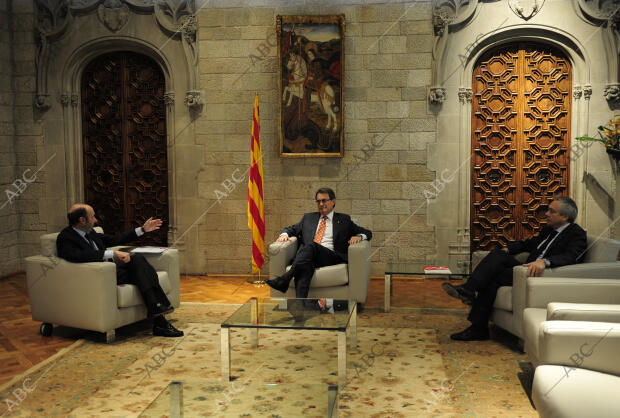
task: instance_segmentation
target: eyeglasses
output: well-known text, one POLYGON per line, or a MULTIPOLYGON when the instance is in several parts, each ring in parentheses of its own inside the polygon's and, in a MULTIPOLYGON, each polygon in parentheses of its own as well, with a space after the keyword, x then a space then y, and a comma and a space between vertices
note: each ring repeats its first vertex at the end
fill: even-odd
POLYGON ((317 204, 321 204, 320 203, 324 204, 332 200, 332 199, 320 199, 315 200, 317 204))

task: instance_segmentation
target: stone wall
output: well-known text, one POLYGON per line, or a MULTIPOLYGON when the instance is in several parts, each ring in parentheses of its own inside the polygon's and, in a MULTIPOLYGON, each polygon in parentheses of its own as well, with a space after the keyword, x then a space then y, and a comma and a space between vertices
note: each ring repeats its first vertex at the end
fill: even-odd
MULTIPOLYGON (((197 0, 200 86, 205 102, 202 112, 190 111, 183 101, 191 75, 180 40, 162 31, 151 13, 133 13, 130 23, 114 34, 99 21, 95 9, 79 13, 62 39, 53 42, 49 73, 51 108, 43 112, 32 107, 36 83, 33 0, 0 0, 0 185, 5 203, 7 189, 16 192, 14 182, 21 180, 19 196, 0 210, 0 276, 23 269, 23 257, 38 253, 41 233, 58 231, 65 223, 66 209, 82 194, 79 147, 79 83, 73 84, 80 72, 76 51, 84 56, 109 50, 128 49, 158 57, 169 75, 167 87, 174 98, 168 108, 171 221, 174 228, 171 242, 180 247, 183 273, 248 273, 250 269, 250 233, 247 227, 247 188, 252 106, 255 91, 260 95, 267 237, 267 244, 275 239, 281 228, 298 221, 303 213, 316 210, 314 191, 321 186, 331 186, 337 191, 337 211, 351 214, 358 223, 374 231, 372 274, 382 274, 387 260, 416 261, 449 255, 468 260, 469 173, 463 170, 457 181, 438 184, 446 168, 457 169, 464 149, 470 149, 469 108, 459 101, 459 93, 471 78, 457 57, 470 43, 497 27, 499 18, 514 39, 527 37, 532 28, 555 28, 556 32, 588 34, 594 26, 557 2, 547 2, 543 11, 526 23, 514 14, 506 2, 479 2, 474 18, 451 32, 445 67, 459 70, 446 86, 447 99, 441 106, 428 104, 427 93, 431 84, 433 33, 431 1, 374 1, 310 2, 306 0, 197 0), (284 159, 279 156, 276 126, 278 106, 275 36, 276 15, 335 14, 345 14, 345 158, 314 158, 284 159), (429 203, 425 191, 434 192, 442 185, 440 196, 429 203), (571 18, 558 20, 560 12, 571 18)), ((603 207, 584 174, 588 173, 601 185, 603 198, 620 195, 607 154, 593 146, 571 169, 571 184, 582 209, 580 222, 595 234, 618 236, 620 227, 610 234, 609 227, 620 212, 619 205, 603 207)), ((581 133, 593 132, 598 124, 614 114, 601 96, 608 79, 603 67, 595 63, 605 62, 604 43, 599 36, 589 38, 588 51, 592 59, 575 67, 582 86, 591 85, 593 98, 576 110, 572 126, 581 133)))
MULTIPOLYGON (((15 150, 17 157, 17 176, 21 176, 27 185, 17 201, 17 209, 20 215, 20 249, 22 257, 40 253, 40 235, 47 233, 47 224, 40 219, 43 212, 41 208, 41 202, 44 197, 49 177, 53 175, 45 167, 50 161, 42 146, 45 142, 41 114, 33 107, 33 99, 36 88, 35 63, 36 48, 33 29, 34 15, 33 2, 27 1, 13 0, 14 74, 15 98, 14 112, 15 126, 15 150)), ((64 178, 64 173, 55 173, 54 176, 64 178)))
POLYGON ((0 0, 0 145, 0 187, 2 191, 0 199, 0 276, 12 273, 19 270, 20 266, 18 241, 19 237, 19 222, 16 205, 9 202, 6 191, 14 192, 12 183, 16 177, 16 158, 14 143, 14 121, 13 116, 14 94, 12 78, 13 72, 12 57, 11 4, 10 0, 0 0))
MULTIPOLYGON (((0 68, 0 86, 2 90, 0 107, 2 154, 0 163, 3 203, 8 202, 0 213, 2 221, 0 228, 0 257, 2 264, 0 274, 9 274, 24 269, 23 257, 38 253, 40 249, 39 236, 47 232, 46 224, 40 221, 40 203, 45 187, 45 169, 39 171, 47 160, 39 147, 44 143, 42 125, 33 105, 33 97, 36 85, 35 74, 35 44, 33 26, 33 3, 29 1, 13 0, 2 0, 2 8, 0 46, 1 63, 0 68)), ((57 176, 64 177, 64 173, 57 172, 57 176)))
POLYGON ((253 2, 245 1, 246 7, 218 7, 219 2, 211 2, 199 13, 200 82, 206 98, 206 106, 196 126, 196 142, 204 145, 205 154, 194 179, 198 182, 198 193, 208 211, 199 228, 199 241, 204 255, 204 271, 211 273, 246 273, 250 271, 251 237, 247 225, 247 176, 237 184, 232 177, 238 179, 248 170, 252 109, 254 93, 259 93, 265 193, 266 243, 272 242, 283 227, 299 221, 303 213, 316 210, 314 191, 321 186, 333 187, 337 196, 337 211, 351 214, 355 221, 373 231, 373 274, 382 274, 385 260, 423 260, 425 256, 434 252, 435 238, 433 228, 427 227, 425 202, 422 191, 435 179, 435 173, 427 169, 427 144, 435 142, 436 119, 427 109, 426 87, 430 82, 432 35, 430 2, 345 6, 305 6, 300 2, 290 2, 285 6, 251 7, 253 2), (276 127, 278 110, 275 29, 276 15, 335 14, 345 13, 345 158, 316 158, 286 159, 279 156, 276 127), (216 192, 228 195, 218 202, 216 192))

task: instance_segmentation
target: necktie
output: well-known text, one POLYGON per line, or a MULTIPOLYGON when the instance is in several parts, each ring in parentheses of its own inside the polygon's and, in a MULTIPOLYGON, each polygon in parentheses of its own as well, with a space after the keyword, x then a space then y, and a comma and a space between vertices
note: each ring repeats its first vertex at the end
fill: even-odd
POLYGON ((537 250, 541 253, 537 256, 537 259, 542 259, 544 256, 549 245, 553 239, 557 236, 558 232, 555 230, 550 233, 546 239, 540 246, 537 250))
POLYGON ((324 216, 321 221, 320 223, 314 239, 314 242, 321 244, 325 231, 326 227, 326 222, 327 216, 324 216))
POLYGON ((85 236, 87 240, 91 246, 92 247, 96 250, 98 250, 98 248, 92 239, 87 235, 85 235, 85 236))

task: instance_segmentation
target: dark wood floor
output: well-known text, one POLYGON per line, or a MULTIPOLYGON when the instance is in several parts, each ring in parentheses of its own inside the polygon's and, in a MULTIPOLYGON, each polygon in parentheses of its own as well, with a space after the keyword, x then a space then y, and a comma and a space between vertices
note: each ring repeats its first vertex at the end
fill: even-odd
MULTIPOLYGON (((0 293, 1 297, 0 312, 0 384, 7 382, 14 376, 19 374, 75 342, 84 332, 63 327, 56 330, 52 337, 44 337, 39 334, 40 323, 32 321, 24 274, 0 279, 0 293)), ((181 276, 181 300, 186 302, 241 303, 254 296, 269 296, 269 288, 265 285, 256 285, 246 282, 247 276, 229 276, 181 276)), ((449 308, 464 309, 465 307, 460 301, 447 297, 439 287, 444 280, 417 278, 394 278, 393 283, 392 307, 434 308, 449 308)), ((366 307, 370 308, 374 307, 379 308, 383 306, 384 286, 383 277, 373 277, 370 283, 366 307)))

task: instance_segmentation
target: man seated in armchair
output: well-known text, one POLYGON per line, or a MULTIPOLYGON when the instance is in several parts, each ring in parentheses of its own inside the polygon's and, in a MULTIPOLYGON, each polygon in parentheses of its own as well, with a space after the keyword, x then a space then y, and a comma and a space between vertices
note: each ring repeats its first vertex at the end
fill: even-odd
POLYGON ((115 235, 100 234, 92 230, 98 221, 93 208, 89 204, 77 203, 72 206, 67 216, 70 225, 59 233, 56 243, 58 256, 70 262, 78 263, 108 261, 116 262, 117 283, 136 285, 145 302, 149 317, 154 317, 153 335, 167 337, 179 337, 185 335, 169 323, 163 315, 172 312, 173 308, 160 285, 156 271, 147 261, 144 256, 137 254, 132 255, 126 252, 106 248, 133 241, 143 234, 159 229, 163 222, 159 219, 149 218, 142 227, 115 235))
POLYGON ((371 231, 357 225, 352 221, 349 215, 334 212, 336 197, 334 191, 329 188, 319 188, 314 195, 318 208, 318 212, 306 213, 299 223, 284 228, 276 242, 285 242, 296 236, 300 244, 289 271, 279 277, 265 281, 269 286, 283 293, 287 292, 291 280, 295 277, 295 284, 296 298, 307 298, 310 287, 310 283, 316 268, 348 262, 348 246, 364 240, 370 240, 372 236, 371 231))
POLYGON ((558 267, 582 262, 587 248, 586 232, 574 222, 578 211, 575 203, 570 197, 556 196, 549 205, 546 214, 547 224, 538 235, 528 239, 510 243, 505 247, 491 251, 474 270, 465 284, 456 286, 447 282, 441 285, 449 296, 460 299, 465 303, 472 306, 468 318, 472 325, 463 331, 451 335, 452 340, 468 341, 489 339, 488 323, 498 289, 502 286, 513 286, 513 267, 522 264, 512 256, 522 252, 530 252, 525 265, 528 276, 539 276, 545 268, 558 267))

